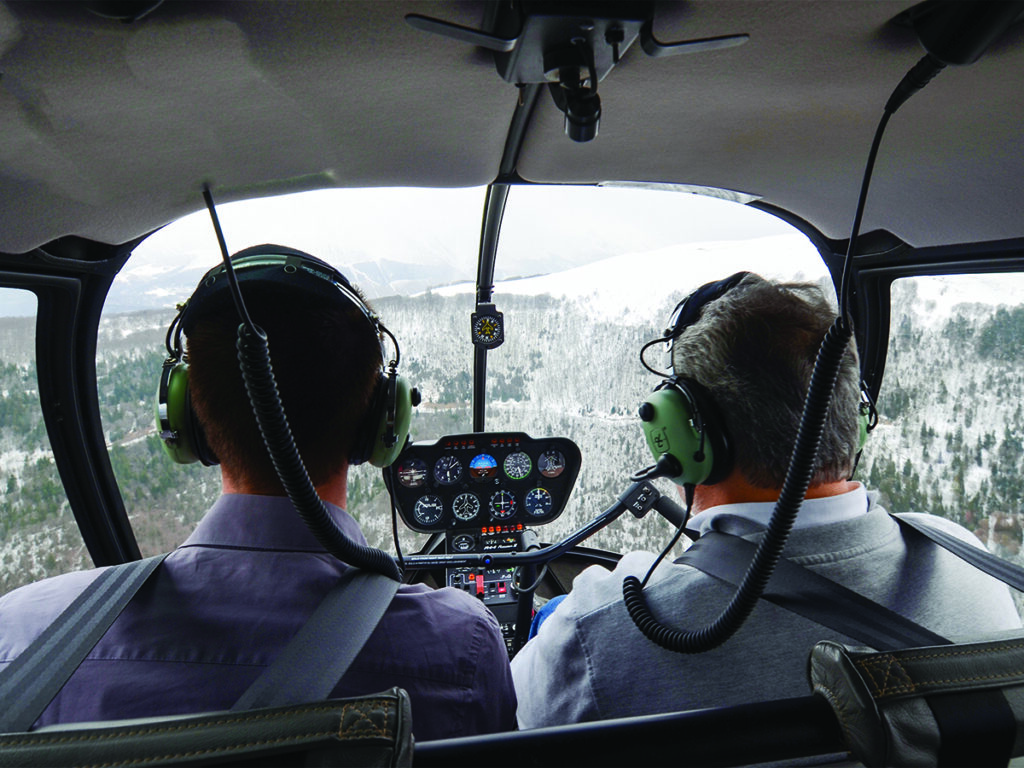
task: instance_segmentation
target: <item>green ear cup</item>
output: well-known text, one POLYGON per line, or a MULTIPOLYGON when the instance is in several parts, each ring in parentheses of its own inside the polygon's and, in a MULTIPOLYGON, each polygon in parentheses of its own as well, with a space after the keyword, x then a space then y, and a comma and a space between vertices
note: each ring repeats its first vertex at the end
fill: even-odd
POLYGON ((653 392, 640 407, 642 429, 655 460, 666 454, 671 454, 680 464, 682 472, 671 479, 679 485, 695 485, 703 483, 711 476, 714 465, 714 450, 706 434, 703 439, 694 422, 695 417, 692 404, 676 387, 664 387, 653 392))
POLYGON ((186 464, 195 462, 199 459, 188 409, 188 366, 183 363, 170 361, 164 365, 159 385, 156 406, 156 426, 165 452, 175 463, 186 464))
POLYGON ((393 403, 393 413, 389 407, 383 408, 377 426, 369 461, 373 466, 384 468, 392 464, 404 448, 410 430, 412 409, 414 405, 414 392, 404 378, 396 375, 387 385, 394 387, 394 393, 389 392, 387 400, 393 403))

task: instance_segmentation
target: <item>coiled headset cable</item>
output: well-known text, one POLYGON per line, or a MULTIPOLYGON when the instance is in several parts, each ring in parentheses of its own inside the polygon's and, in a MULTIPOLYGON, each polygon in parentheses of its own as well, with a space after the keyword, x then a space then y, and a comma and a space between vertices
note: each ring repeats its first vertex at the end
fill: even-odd
POLYGON ((623 598, 626 609, 633 622, 648 639, 667 650, 689 654, 706 652, 721 645, 740 629, 763 594, 778 562, 810 484, 829 406, 844 354, 853 334, 853 324, 849 309, 852 262, 876 157, 889 118, 907 99, 926 85, 946 65, 928 53, 906 74, 886 103, 869 152, 842 272, 839 295, 840 312, 822 341, 814 366, 795 443, 782 489, 764 535, 741 582, 729 603, 717 619, 703 628, 694 631, 676 630, 661 623, 651 612, 642 591, 658 561, 650 569, 642 584, 635 576, 627 576, 623 582, 623 598))
POLYGON ((237 349, 242 375, 261 434, 275 469, 288 497, 298 513, 322 546, 335 557, 351 565, 382 574, 400 582, 403 574, 394 559, 381 550, 356 543, 347 537, 330 514, 311 481, 291 432, 273 373, 266 333, 253 322, 246 309, 208 186, 204 186, 203 195, 210 212, 234 301, 242 321, 238 329, 237 349))

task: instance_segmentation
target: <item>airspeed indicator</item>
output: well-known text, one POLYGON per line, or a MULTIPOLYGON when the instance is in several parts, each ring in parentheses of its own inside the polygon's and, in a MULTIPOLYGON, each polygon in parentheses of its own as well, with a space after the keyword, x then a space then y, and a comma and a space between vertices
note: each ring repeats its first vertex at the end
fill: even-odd
POLYGON ((503 468, 506 475, 513 480, 520 480, 526 478, 529 474, 532 468, 532 462, 528 454, 522 451, 509 454, 503 462, 503 468))

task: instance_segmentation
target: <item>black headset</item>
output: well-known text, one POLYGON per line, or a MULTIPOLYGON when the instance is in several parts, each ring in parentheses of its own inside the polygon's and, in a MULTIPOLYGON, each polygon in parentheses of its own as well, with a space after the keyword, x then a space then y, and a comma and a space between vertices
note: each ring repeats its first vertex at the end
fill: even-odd
POLYGON ((703 285, 679 302, 673 313, 670 326, 661 337, 645 344, 641 351, 641 361, 645 367, 666 378, 641 405, 639 412, 645 437, 659 468, 658 475, 667 476, 679 485, 712 485, 726 478, 733 468, 733 452, 730 440, 713 399, 707 389, 694 380, 674 374, 667 376, 651 368, 643 358, 644 352, 653 344, 674 342, 689 327, 697 321, 704 306, 719 298, 734 287, 749 273, 739 272, 725 279, 703 285))
MULTIPOLYGON (((353 464, 368 462, 379 468, 390 465, 405 446, 410 426, 412 408, 419 402, 418 394, 397 372, 400 355, 397 341, 372 310, 361 300, 349 281, 331 265, 304 252, 278 245, 261 245, 243 250, 230 258, 239 282, 303 290, 329 300, 339 300, 355 307, 365 317, 381 346, 381 366, 370 407, 361 422, 349 460, 353 464), (384 335, 391 339, 395 350, 394 358, 387 362, 384 335)), ((198 308, 215 297, 225 297, 230 290, 225 267, 221 264, 207 272, 190 298, 182 305, 168 329, 165 342, 168 354, 161 371, 156 404, 157 429, 167 453, 177 463, 199 462, 208 467, 219 462, 205 438, 192 406, 188 382, 188 363, 181 339, 182 331, 187 336, 199 313, 198 308)))
MULTIPOLYGON (((666 375, 650 367, 642 356, 649 347, 659 343, 673 343, 688 328, 697 322, 704 307, 737 286, 750 272, 741 271, 725 279, 705 284, 680 301, 673 312, 669 327, 661 337, 645 344, 641 351, 641 362, 647 369, 666 378, 641 405, 639 411, 646 440, 657 464, 637 476, 667 476, 680 485, 712 485, 726 478, 732 470, 734 458, 730 439, 713 399, 707 389, 694 380, 676 374, 666 375)), ((863 449, 869 433, 877 423, 877 411, 862 381, 858 426, 859 434, 858 453, 863 449)))

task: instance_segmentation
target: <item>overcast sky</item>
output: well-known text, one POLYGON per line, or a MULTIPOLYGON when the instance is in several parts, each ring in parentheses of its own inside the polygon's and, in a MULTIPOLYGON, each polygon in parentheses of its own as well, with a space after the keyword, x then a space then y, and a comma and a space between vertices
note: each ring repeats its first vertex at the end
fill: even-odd
MULTIPOLYGON (((226 204, 217 208, 230 252, 271 241, 307 251, 345 270, 348 265, 389 262, 437 268, 437 285, 474 279, 485 189, 390 189, 328 190, 226 204)), ((500 278, 551 273, 622 254, 641 253, 681 243, 743 240, 793 232, 792 228, 769 214, 729 201, 690 194, 638 189, 536 186, 511 189, 503 224, 496 277, 500 278)), ((137 250, 117 279, 132 290, 119 292, 115 311, 152 306, 144 302, 133 308, 124 296, 156 296, 169 306, 185 297, 202 273, 220 261, 209 214, 199 210, 149 237, 137 250)), ((0 315, 33 313, 35 301, 17 291, 0 291, 0 315)))

